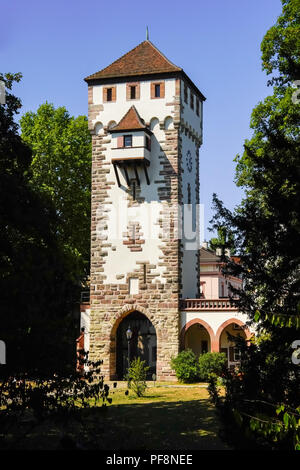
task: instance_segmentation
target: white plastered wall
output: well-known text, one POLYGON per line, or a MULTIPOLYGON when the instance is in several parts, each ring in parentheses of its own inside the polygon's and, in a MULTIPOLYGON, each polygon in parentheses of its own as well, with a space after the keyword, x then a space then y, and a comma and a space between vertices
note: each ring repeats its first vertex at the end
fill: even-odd
POLYGON ((212 329, 215 335, 220 326, 226 321, 231 319, 235 319, 239 320, 245 324, 249 320, 247 316, 241 312, 231 311, 226 312, 226 311, 182 311, 181 314, 181 326, 180 330, 188 323, 192 320, 199 319, 205 321, 212 329))
MULTIPOLYGON (((172 126, 172 116, 175 107, 166 104, 174 102, 175 90, 175 79, 165 79, 165 98, 150 99, 150 87, 151 81, 140 81, 140 100, 126 100, 126 83, 116 84, 116 102, 103 103, 102 98, 103 93, 101 84, 93 87, 93 96, 94 104, 103 104, 104 108, 92 123, 100 132, 113 121, 118 123, 133 104, 142 118, 152 129, 150 164, 148 170, 150 185, 147 184, 143 170, 138 170, 141 184, 139 197, 144 198, 144 202, 128 207, 127 185, 124 173, 118 169, 121 187, 117 185, 111 158, 117 155, 118 150, 113 150, 116 146, 116 138, 112 133, 105 143, 107 169, 109 169, 108 180, 112 183, 109 190, 108 204, 99 207, 98 214, 99 223, 97 227, 100 235, 111 247, 107 246, 107 255, 105 259, 104 284, 127 282, 123 278, 120 282, 116 276, 124 275, 137 269, 138 262, 148 261, 158 267, 152 272, 160 282, 165 283, 165 267, 161 266, 163 258, 162 245, 159 223, 160 213, 166 204, 159 201, 158 187, 162 186, 164 177, 159 174, 162 168, 160 164, 159 155, 161 154, 160 145, 165 141, 165 131, 159 127, 166 121, 167 126, 172 126), (131 220, 140 223, 140 231, 145 242, 142 246, 142 252, 131 252, 123 242, 123 233, 128 231, 128 224, 131 220), (101 214, 108 215, 108 219, 101 221, 101 214)), ((141 144, 141 132, 130 132, 133 136, 133 145, 141 144)), ((128 174, 130 178, 135 178, 134 171, 129 169, 128 174)))

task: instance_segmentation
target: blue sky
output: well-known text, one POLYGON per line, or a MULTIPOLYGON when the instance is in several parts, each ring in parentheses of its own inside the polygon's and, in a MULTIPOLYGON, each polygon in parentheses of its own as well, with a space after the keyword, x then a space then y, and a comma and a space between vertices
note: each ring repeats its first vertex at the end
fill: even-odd
MULTIPOLYGON (((34 111, 46 100, 57 106, 65 106, 72 115, 87 114, 87 86, 83 78, 109 64, 144 40, 148 24, 151 41, 175 64, 182 67, 208 99, 204 104, 204 141, 200 153, 200 188, 201 201, 205 206, 205 227, 212 216, 211 205, 212 193, 216 192, 228 208, 232 209, 241 200, 242 192, 233 182, 235 165, 233 158, 242 151, 244 139, 252 136, 249 127, 251 111, 256 104, 272 91, 266 85, 267 77, 261 69, 260 44, 265 33, 275 22, 281 11, 281 0, 187 0, 183 2, 178 0, 153 0, 149 2, 116 0, 112 2, 103 1, 55 0, 48 1, 40 0, 0 0, 0 63, 2 72, 23 72, 23 81, 15 87, 15 94, 21 98, 23 103, 22 113, 30 110, 34 111)), ((206 239, 212 235, 206 231, 206 239)))

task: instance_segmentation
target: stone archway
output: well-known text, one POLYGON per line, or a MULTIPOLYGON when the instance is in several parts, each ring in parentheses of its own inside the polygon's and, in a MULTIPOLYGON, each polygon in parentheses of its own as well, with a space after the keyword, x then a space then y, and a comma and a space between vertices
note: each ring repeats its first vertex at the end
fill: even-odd
POLYGON ((132 310, 122 315, 118 319, 113 326, 111 334, 111 342, 110 365, 111 377, 119 380, 123 380, 128 368, 128 342, 126 336, 126 332, 129 326, 132 331, 132 338, 130 342, 130 357, 131 361, 134 357, 138 357, 146 361, 146 365, 149 366, 148 376, 149 380, 156 373, 157 339, 155 327, 148 317, 144 313, 139 310, 132 310))
POLYGON ((252 336, 250 331, 241 320, 233 318, 222 323, 218 329, 216 335, 216 341, 218 345, 219 351, 224 353, 227 357, 228 365, 229 367, 233 366, 240 361, 240 354, 239 350, 234 342, 229 340, 227 333, 231 336, 240 336, 248 342, 252 336))
POLYGON ((209 324, 203 320, 197 318, 190 321, 182 328, 180 336, 180 342, 181 350, 189 348, 193 350, 193 351, 197 356, 205 352, 209 352, 214 350, 215 340, 215 336, 213 331, 209 324))

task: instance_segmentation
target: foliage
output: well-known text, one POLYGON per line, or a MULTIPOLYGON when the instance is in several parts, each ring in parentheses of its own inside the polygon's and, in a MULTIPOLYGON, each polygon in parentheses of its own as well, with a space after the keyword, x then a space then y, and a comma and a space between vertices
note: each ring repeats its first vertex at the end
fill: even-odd
POLYGON ((30 148, 23 142, 18 133, 18 127, 14 120, 15 116, 19 111, 22 102, 11 93, 14 82, 21 81, 21 73, 0 75, 6 86, 6 104, 0 106, 0 266, 1 308, 4 313, 1 326, 1 339, 5 341, 7 350, 7 364, 0 372, 4 374, 24 372, 35 374, 38 369, 47 374, 58 370, 75 361, 75 354, 72 335, 72 330, 75 337, 74 320, 72 309, 78 288, 75 284, 70 273, 69 261, 58 238, 58 222, 54 207, 48 196, 31 186, 31 166, 32 156, 30 148), (55 348, 56 354, 48 353, 55 348))
POLYGON ((145 365, 147 361, 142 361, 140 357, 134 358, 131 362, 128 372, 127 376, 130 386, 130 390, 131 388, 138 398, 139 397, 143 396, 147 387, 146 380, 149 367, 145 365))
POLYGON ((175 370, 176 376, 180 382, 187 383, 197 382, 199 379, 199 366, 197 358, 191 349, 186 350, 182 351, 175 357, 171 359, 171 367, 175 370))
POLYGON ((200 355, 198 360, 199 368, 199 377, 201 381, 207 382, 212 375, 219 377, 222 375, 227 364, 227 360, 224 353, 214 352, 208 352, 200 355))
POLYGON ((300 74, 300 58, 299 54, 300 46, 300 0, 282 0, 283 8, 282 13, 279 17, 275 25, 268 30, 261 44, 262 58, 262 67, 269 75, 275 71, 279 71, 279 76, 273 78, 269 83, 272 84, 283 84, 295 80, 299 80, 300 74))
POLYGON ((90 242, 90 196, 91 174, 91 139, 86 116, 71 117, 65 107, 59 107, 55 109, 53 105, 46 102, 39 107, 36 113, 30 112, 25 113, 20 120, 22 140, 32 149, 31 176, 30 180, 32 187, 47 195, 53 202, 58 220, 58 236, 61 243, 69 257, 74 278, 77 282, 82 281, 89 274, 90 242))
MULTIPOLYGON (((49 419, 55 418, 56 422, 62 421, 65 427, 70 419, 81 419, 82 411, 92 407, 98 407, 100 402, 105 407, 107 403, 111 403, 112 399, 109 396, 109 386, 104 383, 103 376, 100 375, 100 366, 103 361, 93 362, 88 360, 88 353, 82 351, 80 361, 82 365, 88 366, 88 370, 83 373, 75 372, 66 376, 54 374, 46 379, 42 378, 37 378, 33 381, 29 379, 26 373, 21 373, 17 375, 7 377, 0 385, 0 417, 1 429, 4 436, 10 434, 17 421, 20 424, 27 421, 31 423, 30 433, 37 426, 49 419)), ((20 438, 23 440, 27 432, 20 438)), ((16 444, 16 438, 11 444, 16 444)))
POLYGON ((51 414, 59 412, 74 411, 77 407, 82 408, 87 408, 91 406, 91 403, 97 404, 101 398, 104 404, 108 400, 109 387, 104 384, 103 376, 99 376, 101 361, 93 362, 84 359, 84 363, 88 366, 88 370, 83 373, 75 372, 66 376, 55 374, 46 379, 42 378, 37 378, 33 381, 28 378, 27 374, 22 374, 7 377, 2 383, 0 389, 0 406, 8 412, 14 412, 18 411, 22 413, 27 409, 33 410, 35 416, 40 420, 51 414))
POLYGON ((217 237, 212 237, 209 242, 210 249, 214 251, 218 248, 220 248, 224 254, 226 249, 233 250, 234 248, 234 238, 232 234, 226 230, 226 227, 218 227, 217 232, 217 237))
POLYGON ((224 274, 243 277, 243 289, 234 303, 239 310, 247 314, 251 323, 255 325, 259 341, 253 342, 242 357, 240 375, 232 374, 225 379, 226 395, 225 404, 245 432, 254 433, 261 444, 280 448, 298 446, 298 426, 296 418, 289 420, 289 426, 277 417, 274 422, 274 410, 283 405, 297 416, 299 405, 300 367, 292 362, 292 343, 299 336, 300 318, 300 303, 299 299, 300 285, 300 139, 300 103, 293 99, 294 89, 290 84, 299 77, 299 31, 300 25, 299 0, 283 0, 283 14, 265 36, 262 43, 263 68, 269 73, 279 72, 279 76, 274 78, 269 84, 276 84, 272 94, 254 108, 251 119, 252 138, 245 142, 243 155, 236 158, 236 183, 245 189, 245 200, 232 212, 225 208, 222 202, 214 195, 216 214, 212 226, 215 231, 220 227, 233 235, 237 257, 232 259, 222 256, 225 264, 224 274))
POLYGON ((218 380, 218 376, 215 374, 213 373, 209 375, 208 380, 208 391, 211 399, 213 403, 217 406, 219 405, 220 399, 220 386, 218 380))

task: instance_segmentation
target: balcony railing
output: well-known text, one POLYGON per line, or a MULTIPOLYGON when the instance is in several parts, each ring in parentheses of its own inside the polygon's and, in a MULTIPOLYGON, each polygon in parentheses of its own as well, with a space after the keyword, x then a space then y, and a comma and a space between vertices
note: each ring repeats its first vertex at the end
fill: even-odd
MULTIPOLYGON (((228 298, 225 299, 184 299, 180 301, 180 306, 182 310, 200 310, 204 311, 211 310, 221 310, 234 311, 238 310, 236 306, 232 306, 228 298)), ((81 303, 90 303, 90 292, 89 290, 81 292, 81 303)))
POLYGON ((221 310, 236 311, 238 307, 236 307, 231 304, 229 299, 183 299, 181 302, 181 309, 186 310, 221 310))

